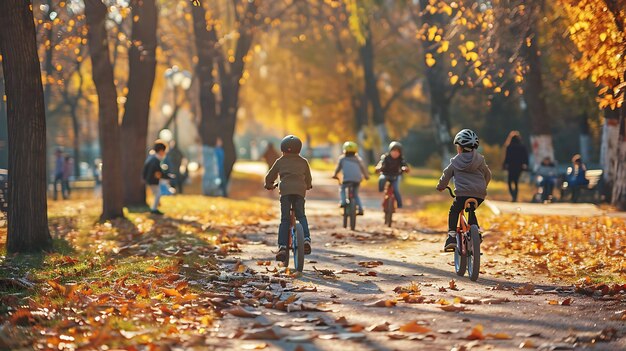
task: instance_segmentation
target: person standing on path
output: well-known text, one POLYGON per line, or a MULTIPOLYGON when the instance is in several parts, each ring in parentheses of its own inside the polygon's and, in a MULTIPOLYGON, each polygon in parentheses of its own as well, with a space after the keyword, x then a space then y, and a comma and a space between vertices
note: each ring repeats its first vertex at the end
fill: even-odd
POLYGON ((216 158, 218 167, 219 185, 223 197, 228 197, 227 190, 228 185, 227 180, 225 174, 225 153, 223 147, 223 142, 221 138, 217 138, 216 142, 215 151, 216 158))
POLYGON ((268 169, 272 167, 272 166, 280 156, 273 144, 273 143, 269 142, 266 150, 262 156, 268 166, 268 169))
POLYGON ((160 180, 166 176, 166 173, 162 169, 161 164, 167 153, 167 145, 162 140, 156 140, 152 151, 151 151, 144 164, 143 171, 143 178, 146 184, 149 186, 154 197, 153 203, 150 209, 150 212, 155 215, 164 215, 158 208, 162 194, 160 188, 160 180))
POLYGON ((62 177, 62 195, 63 199, 69 199, 71 192, 70 184, 70 180, 74 175, 74 163, 72 158, 70 155, 66 154, 64 157, 62 177))
MULTIPOLYGON (((60 184, 63 188, 63 175, 64 165, 65 159, 61 148, 58 148, 55 152, 56 159, 55 160, 55 165, 53 189, 53 200, 57 201, 58 197, 58 187, 60 184)), ((60 191, 63 192, 63 189, 60 191)))
POLYGON ((522 142, 521 137, 518 131, 511 131, 505 144, 506 150, 505 160, 502 168, 508 172, 508 185, 510 194, 512 198, 512 202, 517 202, 518 196, 518 191, 519 179, 522 172, 523 171, 528 169, 528 151, 522 142))

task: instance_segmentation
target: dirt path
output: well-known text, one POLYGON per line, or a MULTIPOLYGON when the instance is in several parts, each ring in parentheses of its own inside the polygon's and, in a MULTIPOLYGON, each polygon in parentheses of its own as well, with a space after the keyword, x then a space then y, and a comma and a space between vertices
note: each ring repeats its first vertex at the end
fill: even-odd
MULTIPOLYGON (((483 255, 483 273, 477 283, 455 275, 451 254, 441 252, 444 237, 440 234, 419 233, 413 230, 417 223, 407 215, 400 214, 393 230, 383 227, 377 194, 365 194, 366 216, 358 218, 357 231, 353 232, 340 228, 340 217, 335 198, 335 185, 330 180, 319 182, 307 200, 307 210, 313 238, 313 254, 307 257, 304 273, 288 284, 286 292, 278 283, 266 288, 283 293, 282 299, 296 293, 299 302, 325 310, 288 312, 260 307, 262 314, 254 319, 226 316, 213 334, 221 336, 236 334, 246 328, 273 326, 273 331, 280 336, 279 340, 246 340, 223 338, 216 341, 217 348, 250 349, 255 347, 271 350, 448 350, 478 349, 513 350, 522 347, 545 350, 590 348, 596 350, 613 350, 626 349, 626 341, 622 336, 626 330, 626 322, 613 320, 625 305, 619 301, 603 301, 574 293, 572 287, 554 285, 545 277, 527 274, 510 259, 483 255), (409 288, 414 282, 411 296, 420 303, 407 303, 393 290, 399 287, 409 288), (487 339, 473 341, 467 338, 478 325, 483 325, 484 331, 473 335, 487 339), (398 302, 392 307, 367 307, 381 300, 380 304, 398 302), (418 332, 413 333, 398 331, 401 326, 418 332), (592 344, 591 340, 604 339, 611 341, 592 344), (442 307, 453 310, 463 309, 467 311, 445 311, 442 307), (418 321, 411 328, 407 324, 413 321, 418 321), (461 304, 457 298, 469 300, 461 304)), ((243 251, 238 258, 247 266, 259 272, 273 271, 277 264, 273 262, 278 222, 263 224, 258 233, 245 235, 248 243, 241 246, 243 251), (258 261, 272 261, 269 267, 257 265, 258 261)))

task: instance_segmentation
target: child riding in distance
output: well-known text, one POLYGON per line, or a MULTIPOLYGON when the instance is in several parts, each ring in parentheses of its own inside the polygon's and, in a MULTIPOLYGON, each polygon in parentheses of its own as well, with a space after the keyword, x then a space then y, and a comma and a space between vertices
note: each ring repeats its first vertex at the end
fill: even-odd
POLYGON ((303 228, 305 240, 304 247, 304 253, 307 255, 311 253, 311 242, 310 233, 307 220, 305 213, 305 199, 306 191, 312 189, 312 178, 309 165, 307 160, 299 155, 302 148, 302 142, 297 136, 289 135, 282 140, 281 145, 282 156, 276 160, 266 176, 265 181, 265 188, 271 190, 276 187, 275 182, 278 176, 281 179, 278 185, 280 193, 281 220, 279 228, 278 242, 279 250, 276 256, 276 261, 284 262, 289 254, 288 247, 289 242, 290 212, 292 205, 295 210, 296 219, 299 221, 303 228))
MULTIPOLYGON (((471 198, 476 199, 479 205, 483 202, 487 194, 487 187, 491 179, 491 172, 486 163, 484 157, 476 151, 479 145, 479 139, 475 132, 469 129, 463 129, 455 136, 454 140, 457 150, 457 155, 452 158, 449 165, 444 170, 436 189, 441 192, 446 189, 450 180, 454 177, 456 197, 453 201, 449 211, 448 226, 448 236, 443 251, 452 252, 456 249, 456 230, 460 212, 464 210, 465 202, 471 198)), ((478 225, 478 223, 470 223, 478 225)))
POLYGON ((363 208, 361 200, 358 194, 359 186, 364 177, 367 181, 370 178, 366 168, 358 154, 358 146, 355 142, 347 141, 343 144, 343 154, 339 159, 334 173, 333 178, 338 179, 339 172, 342 172, 343 177, 340 189, 341 204, 339 205, 343 208, 347 205, 346 194, 346 190, 351 183, 354 190, 353 194, 356 205, 358 209, 357 215, 363 215, 363 208))
POLYGON ((402 155, 402 147, 401 142, 393 141, 389 144, 388 153, 382 155, 380 160, 376 167, 376 171, 380 173, 379 182, 379 192, 383 192, 385 187, 385 182, 390 182, 393 188, 394 194, 397 201, 397 208, 403 208, 401 196, 399 190, 399 179, 402 173, 404 172, 408 173, 409 169, 408 165, 402 155))

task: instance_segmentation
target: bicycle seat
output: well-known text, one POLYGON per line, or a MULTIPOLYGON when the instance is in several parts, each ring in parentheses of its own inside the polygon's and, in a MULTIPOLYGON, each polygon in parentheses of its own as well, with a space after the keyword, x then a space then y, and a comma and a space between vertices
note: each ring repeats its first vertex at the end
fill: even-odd
POLYGON ((464 206, 466 212, 468 212, 475 211, 478 206, 478 202, 476 199, 470 198, 471 199, 467 199, 464 206))

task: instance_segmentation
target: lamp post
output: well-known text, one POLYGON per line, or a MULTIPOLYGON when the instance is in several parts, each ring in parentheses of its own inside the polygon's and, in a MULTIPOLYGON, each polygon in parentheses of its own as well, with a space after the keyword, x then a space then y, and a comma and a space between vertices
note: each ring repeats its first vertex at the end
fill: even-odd
POLYGON ((175 65, 165 71, 165 77, 168 87, 172 89, 174 106, 165 103, 162 107, 162 113, 165 115, 170 115, 170 117, 162 129, 168 129, 170 124, 173 124, 174 133, 173 137, 175 141, 178 141, 178 135, 179 129, 177 123, 177 116, 180 105, 178 101, 178 89, 181 89, 186 92, 190 87, 192 82, 192 77, 190 71, 182 70, 177 66, 175 65))

